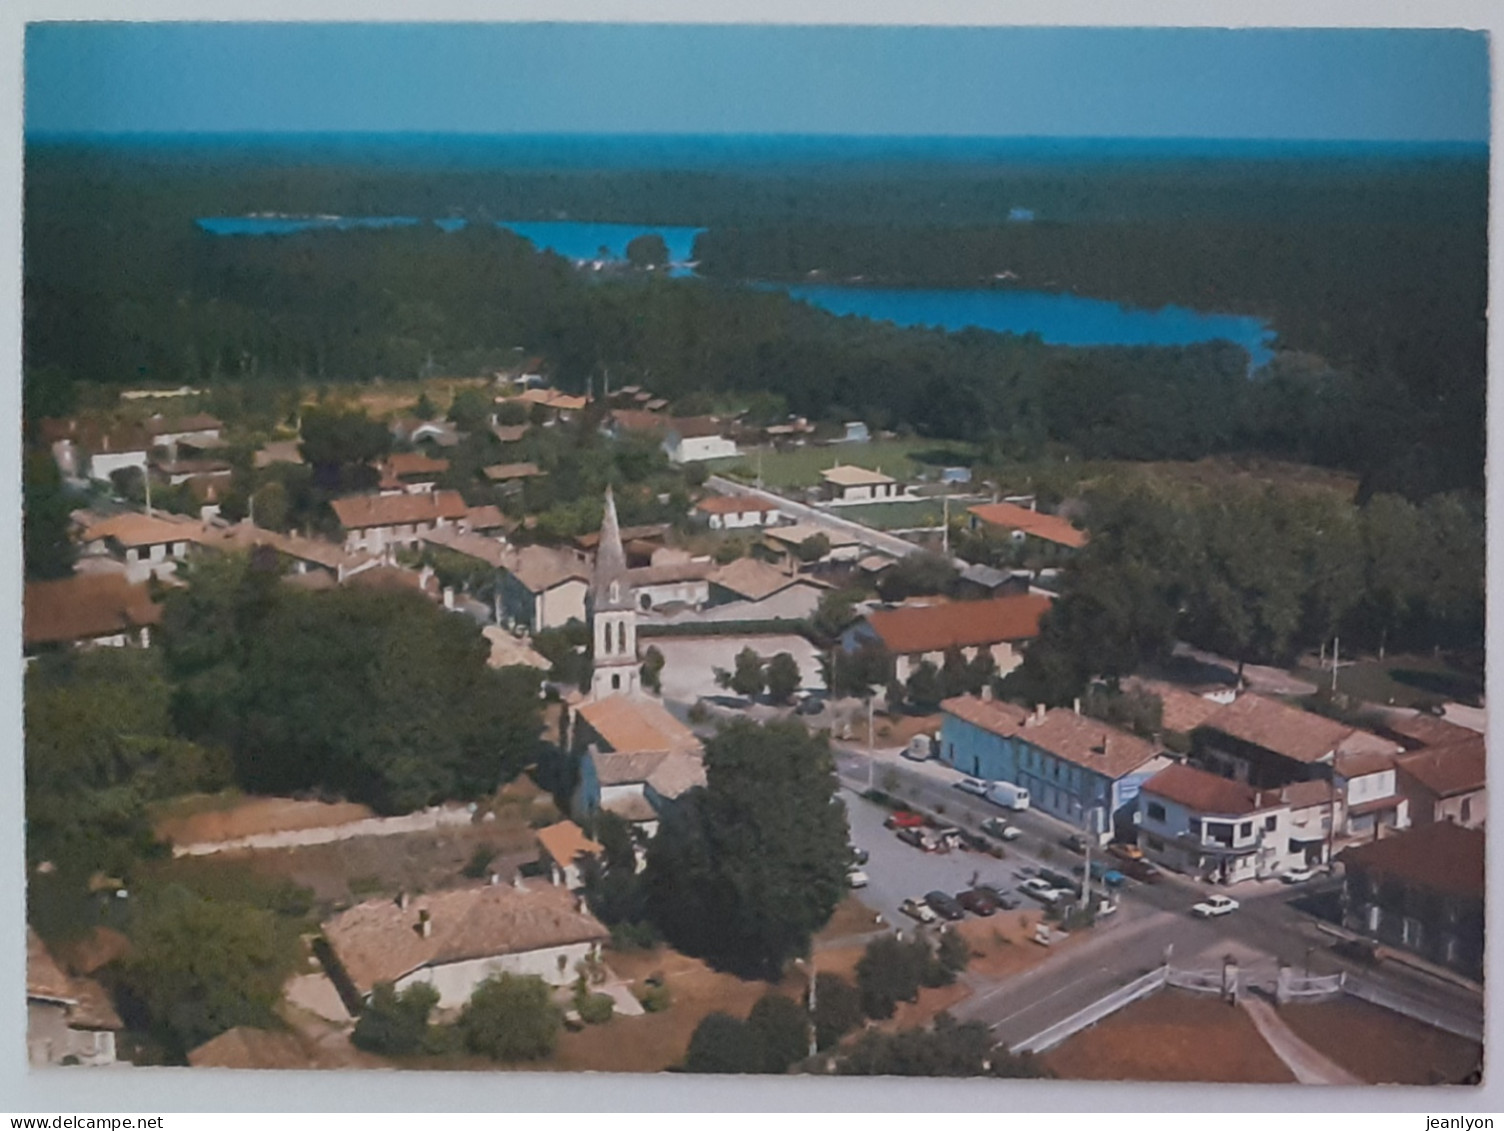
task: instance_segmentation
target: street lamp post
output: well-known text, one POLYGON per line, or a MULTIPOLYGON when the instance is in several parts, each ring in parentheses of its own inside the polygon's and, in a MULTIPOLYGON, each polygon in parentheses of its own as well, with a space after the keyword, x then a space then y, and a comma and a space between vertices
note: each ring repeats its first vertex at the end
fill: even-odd
POLYGON ((796 964, 805 969, 808 977, 808 1011, 809 1015, 808 1028, 809 1037, 808 1054, 812 1059, 818 1053, 816 1024, 815 1019, 817 1000, 817 976, 814 952, 812 947, 809 959, 796 959, 796 964))

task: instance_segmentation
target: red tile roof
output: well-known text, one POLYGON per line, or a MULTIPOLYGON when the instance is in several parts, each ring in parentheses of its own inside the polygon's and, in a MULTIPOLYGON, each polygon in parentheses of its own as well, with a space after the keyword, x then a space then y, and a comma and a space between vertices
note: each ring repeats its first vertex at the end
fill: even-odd
POLYGON ((957 602, 943 605, 875 611, 869 614, 867 621, 891 654, 898 655, 944 651, 952 647, 966 648, 1029 640, 1038 635, 1040 618, 1050 609, 1052 598, 1036 594, 1017 594, 989 600, 957 602))
POLYGON ((488 466, 483 469, 483 474, 491 481, 498 482, 535 477, 545 474, 534 462, 518 462, 488 466))
POLYGON ((509 885, 490 886, 433 892, 413 897, 406 909, 389 899, 372 900, 345 911, 324 925, 324 935, 355 988, 365 995, 381 982, 393 982, 420 968, 607 939, 610 933, 593 915, 579 906, 570 891, 550 885, 534 885, 519 889, 509 885), (422 911, 429 912, 431 931, 426 938, 418 928, 422 911))
POLYGON ((587 702, 578 707, 577 713, 603 741, 612 753, 631 754, 650 752, 675 752, 698 753, 702 751, 701 743, 691 730, 655 701, 648 699, 635 699, 624 696, 611 696, 604 699, 587 702))
POLYGON ((1002 700, 988 700, 972 696, 962 696, 945 700, 941 704, 942 711, 966 722, 998 735, 1008 737, 1018 733, 1030 713, 1024 708, 1002 700))
POLYGON ((707 514, 739 514, 756 512, 763 513, 778 510, 778 503, 746 495, 734 496, 712 496, 702 499, 695 504, 696 509, 707 514))
POLYGON ((96 574, 78 574, 64 579, 26 583, 24 594, 23 641, 25 646, 52 643, 66 643, 110 636, 161 622, 162 608, 152 601, 147 583, 131 584, 121 573, 96 574))
POLYGON ((1317 762, 1332 754, 1355 733, 1355 728, 1253 693, 1245 693, 1232 703, 1223 706, 1202 725, 1203 729, 1215 731, 1302 763, 1317 762))
POLYGON ((1203 723, 1218 711, 1223 705, 1166 682, 1132 677, 1123 683, 1126 689, 1142 690, 1159 698, 1162 705, 1161 725, 1164 730, 1187 734, 1203 723))
POLYGON ((1067 520, 1010 503, 999 502, 970 507, 968 511, 983 522, 1007 530, 1019 530, 1028 535, 1071 548, 1085 547, 1089 539, 1087 533, 1072 526, 1067 520))
POLYGON ((468 508, 458 491, 436 491, 427 493, 380 496, 354 496, 333 500, 331 504, 342 526, 348 530, 432 522, 439 518, 459 519, 464 517, 468 508))
POLYGON ((434 476, 442 474, 449 469, 450 464, 447 459, 433 458, 421 452, 394 453, 387 457, 383 469, 386 474, 399 478, 415 476, 434 476))
POLYGON ((1248 814, 1277 803, 1277 794, 1267 794, 1253 787, 1186 764, 1174 764, 1158 772, 1142 786, 1142 792, 1180 804, 1195 812, 1234 816, 1248 814))
POLYGON ((141 547, 185 541, 194 541, 203 528, 200 523, 189 519, 129 512, 106 518, 92 525, 84 532, 83 541, 87 543, 109 538, 124 547, 141 547))
POLYGON ((1161 753, 1158 746, 1108 724, 1068 709, 1049 710, 1041 722, 1026 720, 1016 733, 1019 739, 1062 759, 1114 780, 1138 769, 1161 753))
POLYGON ((1434 746, 1402 756, 1395 761, 1399 769, 1439 798, 1485 789, 1487 776, 1486 745, 1483 735, 1474 733, 1470 737, 1443 745, 1434 746))
POLYGON ((1379 729, 1380 733, 1392 736, 1409 750, 1461 741, 1476 736, 1478 732, 1429 714, 1418 714, 1413 717, 1388 720, 1379 729))
POLYGON ((565 819, 537 830, 536 838, 543 849, 558 865, 571 865, 579 855, 596 856, 604 851, 600 844, 585 836, 580 827, 570 820, 565 819))
POLYGON ((1396 881, 1408 887, 1432 890, 1445 894, 1482 900, 1485 888, 1485 835, 1482 830, 1465 828, 1449 822, 1437 822, 1345 850, 1338 858, 1351 872, 1359 870, 1373 877, 1396 881))

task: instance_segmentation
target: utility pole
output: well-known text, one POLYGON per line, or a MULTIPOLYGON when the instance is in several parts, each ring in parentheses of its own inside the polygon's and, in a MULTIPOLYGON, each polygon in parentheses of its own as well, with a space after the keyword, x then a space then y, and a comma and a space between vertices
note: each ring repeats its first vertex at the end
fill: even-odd
POLYGON ((1340 664, 1339 656, 1340 650, 1340 637, 1334 637, 1331 689, 1335 695, 1337 689, 1338 671, 1340 664))
POLYGON ((149 466, 143 469, 143 478, 145 494, 145 512, 148 516, 152 516, 151 487, 151 479, 149 466))
POLYGON ((1098 811, 1094 808, 1088 811, 1088 834, 1086 838, 1085 865, 1082 887, 1081 909, 1086 910, 1090 908, 1091 885, 1092 880, 1091 863, 1091 850, 1095 835, 1097 822, 1096 817, 1098 811))
POLYGON ((815 1057, 818 1052, 816 1022, 815 1022, 817 1003, 817 975, 815 965, 815 950, 812 942, 808 967, 809 979, 809 993, 808 997, 809 1019, 809 1044, 808 1053, 811 1058, 815 1057))
POLYGON ((950 555, 949 550, 949 492, 943 498, 944 515, 943 520, 942 536, 943 554, 948 560, 950 555))

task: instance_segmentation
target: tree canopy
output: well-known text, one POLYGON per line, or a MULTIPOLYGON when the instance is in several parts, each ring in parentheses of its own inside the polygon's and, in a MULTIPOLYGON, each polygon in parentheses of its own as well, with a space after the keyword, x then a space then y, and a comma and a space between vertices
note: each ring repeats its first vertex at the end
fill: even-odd
POLYGON ((706 744, 707 788, 686 794, 649 846, 646 878, 652 916, 676 946, 732 969, 762 975, 776 974, 787 960, 806 951, 813 933, 823 926, 845 894, 848 831, 844 809, 836 798, 835 765, 826 741, 793 721, 757 724, 739 720, 726 727, 706 744))
POLYGON ((468 1049, 500 1061, 536 1060, 549 1055, 556 1045, 563 1015, 552 1001, 549 985, 537 976, 522 976, 503 973, 487 979, 476 988, 461 1014, 457 1024, 468 1049))

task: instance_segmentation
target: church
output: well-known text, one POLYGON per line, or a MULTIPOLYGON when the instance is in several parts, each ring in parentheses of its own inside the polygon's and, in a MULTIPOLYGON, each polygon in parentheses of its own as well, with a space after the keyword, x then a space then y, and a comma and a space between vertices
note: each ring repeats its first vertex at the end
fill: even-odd
POLYGON ((588 697, 575 709, 570 731, 569 753, 578 761, 578 784, 572 796, 572 816, 581 823, 590 822, 599 811, 611 812, 632 824, 645 838, 654 835, 664 810, 687 791, 706 784, 702 744, 692 731, 643 688, 637 641, 637 604, 630 581, 613 494, 608 488, 587 606, 593 646, 593 669, 588 697))

